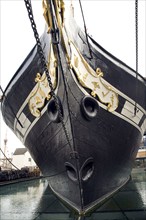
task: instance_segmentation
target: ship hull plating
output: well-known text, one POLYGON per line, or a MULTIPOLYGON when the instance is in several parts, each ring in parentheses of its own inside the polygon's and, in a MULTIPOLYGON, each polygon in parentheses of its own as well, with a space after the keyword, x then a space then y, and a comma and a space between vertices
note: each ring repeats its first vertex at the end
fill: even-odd
MULTIPOLYGON (((45 87, 46 79, 41 78, 37 73, 42 73, 36 47, 34 47, 9 84, 5 91, 5 95, 2 102, 2 112, 5 122, 9 126, 28 149, 32 156, 44 175, 48 177, 50 186, 57 196, 81 214, 85 213, 114 193, 128 181, 134 160, 143 134, 145 130, 146 88, 146 84, 145 80, 133 70, 111 55, 90 38, 90 44, 92 52, 92 60, 90 57, 85 38, 82 32, 73 24, 74 31, 71 37, 72 41, 69 46, 72 51, 70 64, 67 60, 63 47, 59 44, 62 66, 55 67, 55 60, 52 69, 53 69, 52 78, 54 85, 54 89, 62 113, 63 123, 61 119, 52 97, 44 96, 47 86, 45 87), (88 70, 89 72, 82 77, 80 66, 81 63, 83 71, 88 70), (95 81, 91 80, 90 85, 88 78, 94 77, 95 81), (96 93, 96 89, 99 89, 100 94, 96 93), (136 84, 138 91, 134 90, 136 84), (106 97, 111 94, 110 99, 106 97)), ((41 40, 47 60, 51 49, 51 35, 45 32, 41 40)))

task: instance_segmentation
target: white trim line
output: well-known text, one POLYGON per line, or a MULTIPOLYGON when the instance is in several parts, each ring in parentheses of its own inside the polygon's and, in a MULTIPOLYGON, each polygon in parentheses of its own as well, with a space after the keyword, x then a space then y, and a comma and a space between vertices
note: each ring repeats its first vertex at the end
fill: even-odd
MULTIPOLYGON (((126 121, 138 129, 142 135, 145 131, 146 123, 146 119, 140 128, 138 125, 138 124, 143 116, 146 112, 141 106, 137 104, 137 108, 138 107, 140 111, 139 111, 138 115, 134 116, 134 111, 135 101, 134 101, 130 98, 114 87, 112 85, 113 90, 122 97, 123 97, 126 101, 121 112, 121 113, 116 112, 116 111, 110 113, 126 121)), ((40 118, 36 118, 31 124, 26 122, 25 127, 27 123, 29 126, 24 129, 26 133, 22 133, 22 131, 20 131, 24 136, 23 138, 23 142, 24 144, 27 137, 27 136, 30 131, 40 118)), ((19 110, 17 114, 17 119, 20 119, 21 116, 24 115, 23 110, 28 103, 30 96, 28 96, 23 104, 19 110)), ((82 87, 81 87, 71 69, 70 71, 75 82, 81 91, 86 95, 91 95, 82 87)), ((15 132, 17 127, 19 131, 22 129, 19 129, 17 120, 15 119, 14 124, 14 128, 15 132)), ((103 104, 100 102, 98 102, 99 106, 106 110, 107 110, 107 106, 103 104)), ((41 116, 42 115, 46 112, 47 108, 47 106, 45 106, 41 112, 41 116)), ((55 93, 57 93, 58 87, 57 87, 55 91, 55 93)), ((27 119, 25 115, 25 120, 27 119)))
MULTIPOLYGON (((115 115, 131 124, 137 128, 141 133, 142 135, 144 132, 143 128, 142 130, 143 127, 140 128, 136 123, 133 122, 135 121, 115 111, 114 112, 110 112, 110 113, 115 115)), ((114 91, 119 94, 124 98, 125 98, 125 99, 127 103, 127 99, 131 105, 132 103, 134 107, 135 103, 135 101, 134 101, 130 98, 115 88, 113 87, 111 88, 114 88, 114 91)), ((76 78, 74 74, 74 72, 73 74, 71 69, 72 76, 77 85, 82 92, 86 95, 91 95, 82 87, 81 87, 76 78)), ((106 110, 107 110, 107 109, 106 105, 105 105, 100 102, 98 102, 99 106, 106 110)), ((137 107, 141 110, 143 114, 146 114, 146 112, 142 107, 137 104, 137 107)))
MULTIPOLYGON (((117 66, 121 68, 127 72, 131 75, 135 77, 136 77, 136 73, 126 66, 121 63, 117 61, 105 52, 92 42, 92 41, 89 37, 90 44, 99 52, 104 56, 111 61, 117 66)), ((143 78, 138 75, 138 77, 139 81, 140 81, 144 82, 143 78)))

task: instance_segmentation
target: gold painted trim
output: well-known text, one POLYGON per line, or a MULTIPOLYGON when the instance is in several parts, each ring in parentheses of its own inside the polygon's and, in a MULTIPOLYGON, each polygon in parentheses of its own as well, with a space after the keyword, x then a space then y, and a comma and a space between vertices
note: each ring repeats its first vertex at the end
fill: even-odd
MULTIPOLYGON (((59 28, 61 32, 62 42, 64 48, 66 52, 66 58, 69 65, 71 69, 73 69, 75 72, 80 85, 91 90, 90 94, 94 97, 98 97, 101 103, 105 104, 107 107, 108 112, 112 112, 116 110, 118 106, 119 101, 118 100, 118 94, 115 92, 113 87, 107 81, 103 79, 103 74, 104 74, 98 66, 95 72, 91 67, 86 61, 74 43, 70 40, 69 39, 66 32, 64 28, 64 14, 65 8, 64 1, 62 0, 54 0, 55 11, 59 28)), ((49 11, 49 6, 48 9, 49 11)))
POLYGON ((70 41, 71 54, 70 67, 72 69, 75 71, 77 78, 79 82, 82 87, 90 89, 91 93, 92 96, 95 97, 97 96, 100 101, 101 102, 107 106, 107 110, 110 112, 112 112, 116 110, 118 106, 119 101, 118 100, 118 94, 115 92, 113 87, 105 80, 103 78, 104 73, 102 72, 100 68, 97 68, 95 72, 91 67, 86 61, 83 57, 78 49, 72 41, 70 41))
MULTIPOLYGON (((51 99, 51 95, 50 94, 51 90, 49 86, 48 80, 45 71, 41 77, 41 74, 39 73, 37 73, 35 78, 35 82, 37 83, 34 88, 31 92, 29 96, 30 96, 28 103, 29 109, 32 115, 36 117, 40 117, 41 116, 41 112, 40 109, 44 107, 45 103, 45 100, 49 100, 51 99)), ((52 45, 51 46, 49 56, 49 62, 48 67, 51 79, 52 84, 54 89, 56 88, 57 84, 56 67, 57 67, 56 58, 55 58, 52 45)))
POLYGON ((49 5, 48 5, 46 0, 42 0, 43 14, 44 17, 48 26, 47 34, 48 32, 49 34, 52 28, 52 19, 50 11, 50 9, 49 5))
MULTIPOLYGON (((54 0, 55 11, 58 25, 59 25, 59 28, 62 28, 64 25, 64 20, 65 8, 65 4, 63 0, 54 0)), ((43 10, 44 11, 43 14, 44 17, 48 26, 48 31, 47 31, 49 34, 53 26, 52 23, 53 23, 52 20, 51 14, 50 7, 47 1, 46 0, 42 0, 42 4, 43 10)))

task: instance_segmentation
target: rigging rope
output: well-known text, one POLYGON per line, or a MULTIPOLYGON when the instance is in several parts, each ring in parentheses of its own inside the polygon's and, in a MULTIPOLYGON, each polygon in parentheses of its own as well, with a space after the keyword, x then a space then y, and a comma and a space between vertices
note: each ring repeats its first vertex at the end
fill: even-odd
POLYGON ((4 92, 1 86, 0 85, 0 89, 2 93, 2 96, 0 100, 2 103, 2 101, 5 96, 5 99, 12 112, 12 113, 21 127, 23 128, 23 126, 18 118, 15 113, 12 106, 7 99, 7 97, 6 97, 4 92))
POLYGON ((20 170, 18 167, 13 164, 5 154, 1 148, 0 149, 0 150, 3 155, 10 164, 18 170, 20 170))
MULTIPOLYGON (((65 78, 63 69, 60 53, 59 46, 60 45, 56 44, 56 48, 58 56, 58 59, 61 70, 62 75, 64 83, 65 90, 66 94, 67 104, 69 114, 70 122, 71 131, 73 139, 73 148, 71 153, 70 151, 70 157, 73 159, 75 159, 75 161, 77 169, 78 182, 80 191, 80 195, 81 209, 83 210, 84 203, 82 193, 83 191, 81 181, 79 169, 79 164, 78 157, 79 159, 78 153, 75 148, 75 146, 73 134, 73 129, 71 117, 71 112, 70 110, 68 97, 66 81, 65 78)), ((50 4, 51 16, 52 18, 55 17, 54 14, 53 10, 53 6, 51 5, 53 5, 52 0, 51 0, 49 4, 50 4)), ((55 24, 54 19, 52 19, 53 28, 54 30, 55 28, 55 24)), ((53 30, 54 32, 55 34, 56 32, 57 31, 53 30)), ((58 27, 57 28, 58 30, 58 27)))
POLYGON ((112 199, 116 205, 123 215, 124 217, 124 219, 129 220, 129 219, 125 212, 120 206, 114 197, 113 195, 112 198, 112 199))
MULTIPOLYGON (((20 170, 17 166, 13 164, 3 151, 0 147, 0 150, 3 155, 10 164, 18 170, 20 170)), ((43 175, 44 178, 49 178, 62 174, 66 172, 66 170, 63 170, 63 171, 56 173, 55 173, 51 175, 43 175)))
MULTIPOLYGON (((66 95, 68 110, 69 114, 70 122, 71 131, 73 139, 73 148, 71 153, 70 151, 70 157, 73 159, 75 159, 75 161, 77 169, 78 182, 80 191, 80 195, 81 209, 83 210, 84 203, 83 200, 82 192, 83 192, 80 176, 79 168, 78 153, 75 149, 74 139, 73 134, 73 130, 71 118, 71 113, 69 105, 68 97, 67 88, 66 82, 63 69, 62 64, 60 53, 59 46, 60 45, 56 44, 56 49, 57 51, 59 64, 61 68, 62 77, 63 77, 64 84, 66 95)), ((51 14, 52 18, 54 17, 52 5, 51 0, 50 3, 51 14)), ((53 18, 52 20, 53 28, 55 28, 55 24, 53 18)))
POLYGON ((86 39, 89 51, 91 57, 89 58, 92 59, 93 58, 92 53, 92 49, 91 51, 90 45, 88 40, 88 36, 87 31, 85 19, 83 11, 83 9, 82 5, 81 0, 79 0, 80 7, 83 20, 85 33, 86 37, 86 39))
POLYGON ((136 72, 138 72, 138 0, 135 0, 135 37, 136 51, 136 72))
MULTIPOLYGON (((138 0, 135 0, 135 38, 136 52, 136 100, 138 97, 138 0)), ((137 110, 137 101, 135 101, 134 115, 136 116, 137 110)))
MULTIPOLYGON (((42 66, 43 69, 46 74, 47 78, 51 91, 52 96, 54 99, 56 107, 58 111, 60 120, 62 124, 63 129, 68 143, 71 149, 73 149, 72 148, 69 137, 65 124, 63 120, 63 116, 61 112, 61 111, 56 94, 55 94, 51 80, 51 79, 47 66, 46 61, 42 47, 41 43, 37 29, 34 19, 31 3, 31 1, 29 0, 24 0, 28 13, 29 18, 31 23, 32 29, 34 33, 34 36, 36 40, 38 50, 38 54, 39 54, 41 60, 42 66)), ((57 33, 56 32, 56 28, 54 31, 55 38, 57 33)), ((56 45, 57 40, 56 39, 55 43, 56 45)), ((61 66, 62 68, 62 65, 61 66)))

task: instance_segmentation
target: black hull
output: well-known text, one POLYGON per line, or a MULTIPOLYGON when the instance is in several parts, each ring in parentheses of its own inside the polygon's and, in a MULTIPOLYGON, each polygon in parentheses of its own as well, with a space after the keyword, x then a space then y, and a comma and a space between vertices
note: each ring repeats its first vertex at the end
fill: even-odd
MULTIPOLYGON (((44 106, 38 110, 41 112, 40 117, 35 117, 31 114, 28 103, 30 99, 29 95, 35 85, 34 80, 37 72, 42 72, 40 65, 40 61, 35 47, 18 70, 5 91, 5 95, 2 102, 2 113, 6 123, 20 139, 29 150, 33 158, 45 176, 49 176, 49 185, 57 196, 81 214, 85 213, 114 193, 128 181, 136 154, 143 134, 145 130, 145 125, 146 117, 145 113, 146 107, 146 82, 139 74, 136 80, 136 73, 131 69, 108 53, 90 38, 91 47, 93 54, 93 59, 90 59, 84 35, 76 25, 72 23, 73 34, 70 36, 73 42, 77 47, 85 60, 95 70, 98 66, 104 73, 104 79, 118 91, 118 106, 115 110, 111 112, 107 110, 107 103, 103 103, 98 97, 92 97, 90 89, 80 83, 76 74, 74 68, 70 68, 66 60, 63 46, 59 45, 64 76, 62 76, 60 67, 57 68, 56 86, 55 93, 59 97, 63 111, 63 123, 49 120, 47 105, 50 101, 45 100, 44 106), (134 116, 134 111, 135 101, 137 104, 137 112, 138 116, 134 116), (138 92, 137 94, 134 88, 137 84, 138 92), (132 115, 128 114, 126 115, 125 111, 129 111, 132 115), (127 106, 132 109, 127 110, 127 106), (93 111, 95 106, 95 116, 93 111)), ((51 36, 45 33, 41 40, 44 48, 46 59, 50 50, 50 42, 51 36)))

